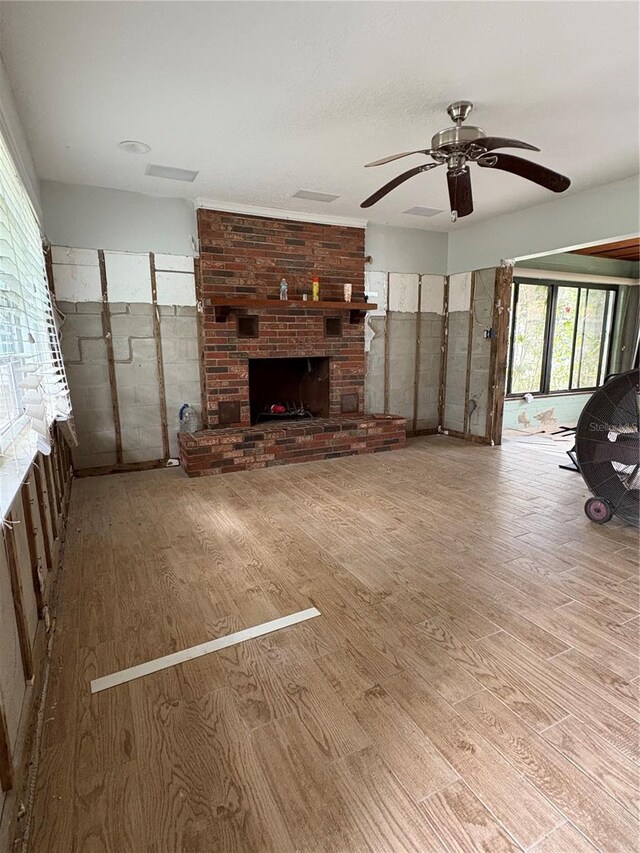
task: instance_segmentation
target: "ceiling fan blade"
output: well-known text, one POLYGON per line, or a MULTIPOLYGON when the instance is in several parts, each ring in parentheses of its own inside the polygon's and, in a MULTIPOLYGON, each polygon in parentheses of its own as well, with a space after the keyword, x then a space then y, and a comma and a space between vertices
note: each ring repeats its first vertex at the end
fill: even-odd
POLYGON ((390 181, 374 193, 359 205, 363 208, 369 207, 376 203, 387 194, 408 179, 418 174, 429 170, 441 164, 434 163, 432 164, 424 164, 413 168, 403 173, 390 181))
POLYGON ((486 137, 475 140, 472 144, 476 144, 483 147, 486 151, 491 151, 502 148, 515 148, 526 149, 536 151, 541 151, 538 147, 532 145, 515 139, 496 137, 486 137))
POLYGON ((570 186, 571 182, 569 178, 538 164, 513 155, 503 154, 494 154, 484 162, 482 158, 477 161, 479 166, 486 168, 491 168, 506 171, 538 184, 551 191, 558 193, 565 191, 570 186))
POLYGON ((466 216, 473 212, 473 206, 471 180, 469 169, 465 168, 462 172, 458 173, 452 172, 447 172, 447 178, 451 208, 451 210, 457 212, 457 219, 466 216))
POLYGON ((425 149, 423 150, 418 150, 400 153, 398 154, 389 156, 376 161, 365 164, 365 167, 369 167, 382 165, 404 157, 419 153, 425 155, 430 153, 430 149, 425 149))

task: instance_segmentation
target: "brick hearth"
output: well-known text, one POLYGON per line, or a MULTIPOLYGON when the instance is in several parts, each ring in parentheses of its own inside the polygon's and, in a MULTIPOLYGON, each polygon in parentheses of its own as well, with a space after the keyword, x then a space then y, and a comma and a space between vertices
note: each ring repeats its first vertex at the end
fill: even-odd
POLYGON ((380 417, 366 416, 350 419, 321 419, 284 423, 266 423, 245 429, 223 428, 202 431, 195 434, 179 433, 180 462, 189 476, 197 476, 246 470, 298 462, 305 462, 403 448, 406 443, 406 419, 400 416, 380 417))

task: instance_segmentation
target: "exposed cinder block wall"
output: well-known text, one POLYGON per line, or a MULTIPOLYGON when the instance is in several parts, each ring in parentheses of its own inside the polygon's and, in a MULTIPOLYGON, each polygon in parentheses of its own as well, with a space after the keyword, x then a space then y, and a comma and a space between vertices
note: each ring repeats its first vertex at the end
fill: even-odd
POLYGON ((67 369, 79 445, 73 451, 74 463, 78 469, 111 466, 118 461, 113 395, 117 400, 123 464, 165 459, 163 415, 166 425, 170 456, 177 456, 178 409, 186 401, 199 413, 201 406, 197 316, 193 259, 186 256, 155 255, 157 301, 153 304, 150 255, 146 254, 104 252, 115 383, 113 393, 110 380, 107 342, 103 330, 102 288, 97 250, 54 247, 52 252, 54 281, 58 307, 64 316, 61 329, 61 347, 67 369), (165 403, 163 407, 161 375, 164 379, 165 403))
POLYGON ((367 353, 367 368, 365 384, 366 412, 386 411, 406 417, 408 430, 436 429, 438 425, 438 392, 442 344, 444 276, 413 273, 389 273, 371 270, 365 274, 365 285, 369 300, 378 304, 378 310, 368 315, 365 342, 367 353))
POLYGON ((64 316, 61 323, 61 348, 71 395, 78 445, 73 451, 74 464, 77 468, 96 467, 116 464, 115 431, 106 342, 103 336, 102 315, 102 303, 97 301, 80 302, 58 301, 57 306, 64 316))
POLYGON ((495 268, 449 276, 448 290, 447 341, 444 392, 444 415, 442 427, 446 431, 482 437, 487 436, 487 408, 489 396, 490 366, 492 340, 485 338, 485 331, 492 326, 495 294, 495 268))
POLYGON ((471 352, 471 364, 467 402, 468 417, 467 428, 472 435, 485 436, 487 432, 487 407, 489 396, 491 341, 484 337, 485 329, 492 327, 495 283, 495 268, 476 270, 473 309, 473 322, 471 352))
POLYGON ((187 402, 200 414, 200 404, 201 392, 200 385, 197 318, 195 305, 160 305, 160 330, 161 336, 170 452, 172 457, 178 458, 178 412, 182 404, 187 402))

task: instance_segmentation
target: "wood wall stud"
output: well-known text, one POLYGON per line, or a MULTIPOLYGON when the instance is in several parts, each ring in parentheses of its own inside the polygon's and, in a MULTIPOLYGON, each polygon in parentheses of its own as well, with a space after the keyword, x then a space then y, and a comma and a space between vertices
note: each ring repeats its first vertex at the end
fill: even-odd
POLYGON ((440 370, 438 394, 438 430, 444 429, 444 420, 446 397, 446 389, 448 346, 448 326, 449 304, 449 275, 444 278, 443 307, 443 316, 441 346, 441 353, 440 370))
POLYGON ((153 309, 152 314, 154 335, 156 346, 157 373, 158 379, 163 451, 164 460, 168 460, 170 456, 165 378, 160 321, 157 297, 157 285, 155 261, 155 255, 150 252, 150 273, 153 309))
POLYGON ((38 455, 34 461, 32 469, 36 491, 41 529, 43 538, 47 568, 49 572, 53 567, 51 547, 51 542, 49 532, 42 479, 42 472, 40 467, 42 463, 42 456, 38 455))
POLYGON ((45 477, 45 481, 48 500, 53 538, 55 541, 58 537, 58 514, 54 487, 53 483, 51 455, 47 456, 41 456, 45 477))
POLYGON ((5 713, 0 700, 0 789, 4 792, 11 790, 13 786, 13 764, 12 753, 5 713))
POLYGON ((492 323, 496 336, 492 341, 492 348, 490 357, 486 436, 490 442, 496 446, 502 443, 502 430, 510 320, 511 291, 513 278, 513 267, 508 264, 496 269, 493 319, 492 323))
POLYGON ((106 343, 108 367, 115 435, 116 453, 116 459, 119 464, 123 463, 122 436, 118 398, 111 324, 110 309, 108 299, 108 287, 104 250, 99 250, 98 254, 102 297, 102 319, 103 335, 106 343))
POLYGON ((33 520, 32 501, 28 484, 23 482, 21 489, 21 496, 23 511, 25 531, 27 538, 32 579, 38 612, 40 615, 44 604, 44 591, 41 579, 39 562, 35 534, 35 529, 33 520))
POLYGON ((7 517, 10 526, 4 528, 4 542, 9 570, 15 618, 25 680, 29 681, 33 676, 33 661, 31 645, 20 577, 15 539, 15 533, 12 527, 13 518, 10 512, 7 517))

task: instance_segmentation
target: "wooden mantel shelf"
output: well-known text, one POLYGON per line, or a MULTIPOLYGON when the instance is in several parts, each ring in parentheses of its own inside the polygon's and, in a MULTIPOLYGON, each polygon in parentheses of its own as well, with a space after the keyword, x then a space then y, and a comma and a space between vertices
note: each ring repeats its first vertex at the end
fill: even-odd
POLYGON ((248 297, 240 297, 226 298, 209 298, 206 303, 214 308, 215 322, 225 322, 230 313, 235 309, 257 309, 261 308, 319 310, 349 311, 351 323, 356 323, 363 319, 366 313, 377 308, 377 304, 365 302, 357 302, 329 301, 264 299, 248 297))

